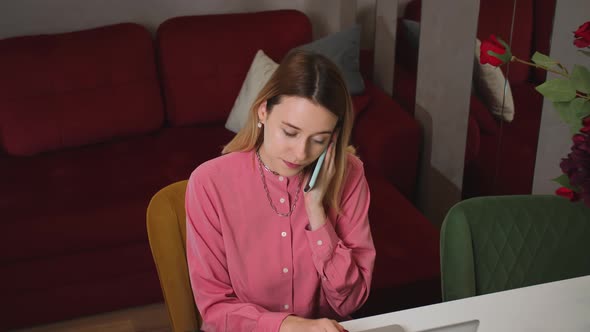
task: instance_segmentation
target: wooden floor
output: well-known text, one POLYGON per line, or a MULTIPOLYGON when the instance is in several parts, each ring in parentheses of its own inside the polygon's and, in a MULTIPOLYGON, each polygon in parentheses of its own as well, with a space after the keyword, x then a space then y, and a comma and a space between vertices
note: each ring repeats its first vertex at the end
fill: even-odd
POLYGON ((19 332, 167 332, 171 331, 168 317, 165 306, 161 303, 140 307, 127 309, 119 311, 76 319, 74 320, 55 323, 36 327, 17 330, 19 332))

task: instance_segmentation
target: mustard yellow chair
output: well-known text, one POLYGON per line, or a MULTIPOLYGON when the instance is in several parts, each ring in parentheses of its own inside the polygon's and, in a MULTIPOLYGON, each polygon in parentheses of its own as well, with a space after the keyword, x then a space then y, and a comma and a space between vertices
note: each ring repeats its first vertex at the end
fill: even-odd
POLYGON ((186 233, 186 217, 184 203, 187 180, 174 183, 162 189, 153 196, 147 210, 147 226, 148 236, 152 253, 155 263, 173 331, 177 332, 198 331, 203 321, 196 307, 190 283, 185 249, 186 233))

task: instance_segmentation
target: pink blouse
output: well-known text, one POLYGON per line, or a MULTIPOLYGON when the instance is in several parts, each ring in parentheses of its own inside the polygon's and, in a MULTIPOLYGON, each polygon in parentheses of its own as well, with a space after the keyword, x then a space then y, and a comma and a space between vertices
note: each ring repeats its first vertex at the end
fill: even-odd
MULTIPOLYGON (((251 151, 230 153, 204 163, 193 172, 189 180, 186 193, 187 230, 186 247, 190 278, 197 306, 204 320, 202 331, 278 331, 284 318, 290 314, 308 318, 322 318, 343 319, 360 307, 368 298, 375 256, 375 251, 367 217, 370 195, 361 160, 353 156, 348 157, 349 170, 343 190, 341 215, 329 214, 325 226, 310 232, 302 191, 291 217, 283 217, 274 212, 270 205, 263 184, 255 153, 251 151)), ((287 177, 278 176, 262 168, 271 198, 278 211, 285 213, 289 211, 300 183, 299 176, 287 177)))

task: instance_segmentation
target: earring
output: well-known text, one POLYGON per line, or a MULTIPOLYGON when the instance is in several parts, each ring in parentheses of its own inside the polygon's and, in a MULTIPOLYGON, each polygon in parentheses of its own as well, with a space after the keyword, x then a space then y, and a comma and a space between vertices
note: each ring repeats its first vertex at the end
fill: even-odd
POLYGON ((262 123, 260 122, 258 122, 257 126, 258 128, 262 128, 262 123))

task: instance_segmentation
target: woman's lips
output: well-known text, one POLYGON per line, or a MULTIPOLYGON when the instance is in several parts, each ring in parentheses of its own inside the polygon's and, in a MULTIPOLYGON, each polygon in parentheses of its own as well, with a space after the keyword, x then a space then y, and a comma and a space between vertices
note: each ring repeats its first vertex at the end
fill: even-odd
POLYGON ((287 167, 293 169, 298 168, 302 165, 296 164, 295 164, 288 162, 284 160, 283 161, 286 165, 287 167))

